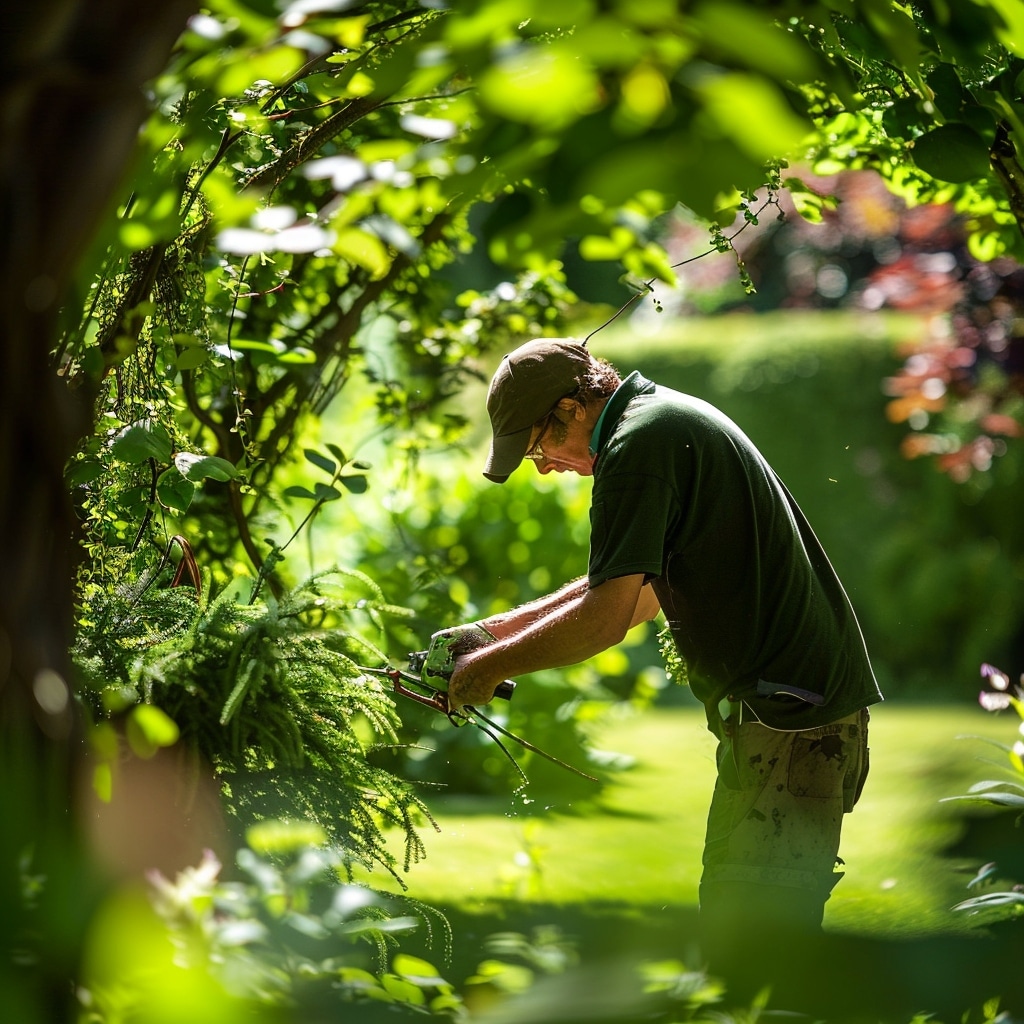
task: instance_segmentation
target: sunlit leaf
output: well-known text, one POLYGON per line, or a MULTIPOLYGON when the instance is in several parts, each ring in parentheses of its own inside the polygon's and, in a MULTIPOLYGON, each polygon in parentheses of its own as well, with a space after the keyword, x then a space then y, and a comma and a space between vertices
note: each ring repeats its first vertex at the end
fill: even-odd
POLYGON ((172 447, 168 433, 160 424, 149 421, 139 421, 121 430, 114 441, 111 450, 115 458, 128 463, 137 464, 152 458, 162 465, 170 461, 172 447))
POLYGON ((174 464, 183 477, 194 482, 206 479, 211 479, 223 482, 237 478, 238 472, 234 465, 224 459, 219 457, 187 452, 179 452, 174 457, 174 464))
POLYGON ((736 146, 755 160, 768 160, 790 154, 797 149, 810 130, 810 124, 801 120, 794 112, 776 85, 762 76, 741 71, 709 75, 699 84, 698 91, 704 101, 706 113, 716 130, 732 139, 736 146))
POLYGON ((397 1001, 414 1005, 424 1005, 425 997, 422 991, 417 985, 391 974, 384 974, 381 980, 384 989, 397 1001))
POLYGON ((150 758, 161 748, 172 746, 179 739, 179 730, 177 725, 161 708, 148 704, 139 704, 129 712, 126 724, 126 736, 133 752, 139 757, 150 758))
POLYGON ((404 131, 429 139, 438 140, 450 139, 456 134, 458 129, 454 122, 444 119, 411 114, 406 114, 400 120, 400 124, 404 131))
POLYGON ((433 965, 422 959, 408 954, 400 953, 395 955, 392 962, 392 968, 399 976, 421 987, 429 986, 440 987, 448 984, 433 965))
POLYGON ((547 47, 521 47, 483 73, 480 82, 480 96, 490 109, 510 119, 554 131, 564 128, 600 105, 601 99, 597 78, 593 71, 569 49, 551 46, 547 47))
POLYGON ((293 46, 281 45, 261 52, 241 53, 236 61, 225 67, 220 76, 219 87, 225 96, 237 96, 254 83, 261 80, 273 82, 286 80, 304 61, 304 54, 293 46))
POLYGON ((357 228, 350 227, 340 230, 333 246, 334 251, 340 256, 366 269, 375 278, 382 277, 390 267, 391 260, 383 243, 375 236, 357 228))

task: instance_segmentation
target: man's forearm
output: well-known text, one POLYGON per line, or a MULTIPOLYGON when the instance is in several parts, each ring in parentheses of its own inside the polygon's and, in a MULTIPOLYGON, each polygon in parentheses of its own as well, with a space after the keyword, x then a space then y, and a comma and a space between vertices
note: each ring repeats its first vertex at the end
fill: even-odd
POLYGON ((571 582, 555 592, 527 603, 509 611, 480 620, 480 624, 499 640, 521 632, 528 627, 582 596, 588 589, 587 579, 584 577, 571 582))
MULTIPOLYGON (((530 621, 520 629, 458 657, 448 688, 449 702, 456 707, 464 703, 485 703, 491 699, 495 686, 503 679, 547 668, 561 667, 583 661, 620 641, 628 630, 637 605, 643 577, 638 575, 611 580, 592 590, 581 581, 553 594, 552 610, 530 621)), ((522 620, 530 619, 546 602, 531 605, 522 620)))
POLYGON ((553 668, 578 663, 603 650, 606 645, 601 630, 601 623, 584 616, 582 594, 560 602, 548 613, 532 619, 516 630, 498 638, 496 642, 474 652, 474 659, 482 673, 496 677, 516 676, 546 668, 553 668))

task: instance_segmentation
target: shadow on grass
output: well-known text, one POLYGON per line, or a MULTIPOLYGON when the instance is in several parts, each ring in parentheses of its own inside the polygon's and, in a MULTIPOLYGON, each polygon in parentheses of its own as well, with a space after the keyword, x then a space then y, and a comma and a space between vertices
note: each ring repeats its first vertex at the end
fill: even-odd
POLYGON ((797 1016, 807 1020, 870 1024, 908 1022, 921 1013, 945 1024, 984 1020, 983 1005, 998 996, 1000 1010, 1016 1020, 1024 1019, 1024 924, 1005 924, 971 937, 883 940, 830 933, 809 938, 778 935, 768 944, 739 953, 735 963, 706 965, 702 960, 695 907, 641 908, 631 905, 595 904, 586 908, 508 903, 482 915, 442 907, 452 926, 456 944, 444 973, 467 996, 479 1024, 563 1024, 579 1020, 594 1024, 638 1024, 691 1019, 679 994, 645 994, 639 966, 677 959, 691 971, 705 970, 725 984, 725 997, 709 1010, 743 1012, 767 989, 770 1016, 797 1016), (487 941, 493 934, 512 931, 529 936, 536 928, 553 925, 578 950, 578 965, 560 974, 543 977, 521 995, 503 999, 487 998, 486 990, 462 985, 488 956, 487 941))

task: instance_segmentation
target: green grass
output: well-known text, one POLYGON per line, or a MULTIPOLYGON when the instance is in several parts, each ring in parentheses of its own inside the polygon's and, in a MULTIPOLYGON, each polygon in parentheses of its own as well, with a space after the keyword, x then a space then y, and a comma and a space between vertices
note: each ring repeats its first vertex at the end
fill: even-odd
MULTIPOLYGON (((469 914, 489 914, 498 906, 577 908, 624 905, 638 915, 695 907, 705 818, 714 777, 714 740, 706 730, 700 710, 666 708, 611 723, 601 734, 599 745, 637 758, 592 805, 560 806, 532 787, 503 799, 431 798, 442 831, 424 834, 429 855, 406 875, 410 896, 469 914)), ((1004 757, 991 744, 957 737, 969 734, 1011 743, 1017 720, 988 714, 969 704, 958 707, 910 707, 891 701, 872 710, 871 773, 859 806, 847 819, 841 851, 847 873, 827 906, 826 927, 831 931, 885 938, 952 935, 970 929, 970 920, 949 908, 968 895, 966 868, 941 854, 960 832, 956 814, 963 806, 939 803, 996 771, 980 759, 1004 757)), ((375 875, 372 884, 389 887, 375 875)))

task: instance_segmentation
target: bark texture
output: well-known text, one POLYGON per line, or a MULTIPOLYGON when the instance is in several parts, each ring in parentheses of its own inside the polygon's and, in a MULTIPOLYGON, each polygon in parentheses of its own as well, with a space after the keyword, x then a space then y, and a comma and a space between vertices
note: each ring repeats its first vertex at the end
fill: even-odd
POLYGON ((19 1021, 71 1020, 72 974, 86 906, 77 851, 79 831, 71 809, 70 767, 78 740, 67 679, 75 566, 74 523, 63 481, 64 464, 89 426, 89 399, 66 389, 49 364, 63 305, 72 308, 81 298, 73 289, 75 272, 101 220, 117 197, 146 108, 144 85, 164 67, 195 3, 190 0, 36 0, 10 6, 0 37, 0 521, 5 568, 0 597, 0 932, 3 942, 0 1001, 19 1021), (28 875, 46 879, 34 910, 22 897, 28 875), (13 948, 23 969, 9 967, 13 948))

